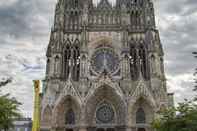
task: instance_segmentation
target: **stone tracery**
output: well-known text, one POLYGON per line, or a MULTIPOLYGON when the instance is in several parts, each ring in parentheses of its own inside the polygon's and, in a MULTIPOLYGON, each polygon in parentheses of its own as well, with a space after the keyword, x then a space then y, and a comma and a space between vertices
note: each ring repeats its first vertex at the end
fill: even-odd
POLYGON ((110 104, 106 103, 102 103, 104 104, 99 105, 98 109, 96 111, 96 122, 99 123, 104 123, 105 124, 113 122, 115 113, 113 109, 110 104))
MULTIPOLYGON (((91 0, 59 0, 56 6, 55 21, 54 25, 51 31, 51 36, 49 46, 47 50, 47 56, 48 58, 46 76, 47 82, 42 101, 45 105, 49 104, 46 98, 52 97, 50 104, 53 108, 51 111, 42 109, 43 114, 41 118, 48 120, 50 113, 54 119, 47 129, 42 121, 41 126, 44 131, 131 131, 135 130, 140 131, 152 131, 148 128, 155 114, 156 106, 162 104, 167 106, 169 101, 167 96, 163 63, 163 54, 158 32, 155 25, 154 15, 153 2, 149 0, 116 0, 113 4, 108 0, 100 0, 95 6, 91 0), (101 54, 101 59, 98 59, 95 65, 102 70, 95 73, 91 60, 97 52, 97 50, 109 50, 108 54, 101 54), (159 98, 159 94, 162 94, 162 99, 159 98), (115 58, 118 62, 114 62, 115 58), (113 69, 110 72, 109 68, 113 69)), ((169 98, 172 102, 172 97, 169 98)))
MULTIPOLYGON (((126 111, 125 110, 125 106, 126 106, 124 102, 115 92, 111 87, 105 86, 103 87, 101 87, 96 90, 95 90, 94 94, 90 97, 88 99, 86 107, 86 115, 87 123, 91 125, 92 124, 97 124, 96 119, 94 119, 94 114, 98 111, 99 107, 103 107, 101 106, 107 107, 109 111, 112 111, 107 115, 111 115, 115 113, 116 113, 116 119, 111 120, 110 120, 109 116, 108 116, 105 118, 100 118, 105 120, 104 121, 108 123, 109 122, 111 122, 115 124, 120 123, 118 124, 123 123, 121 124, 125 123, 125 115, 126 111), (114 109, 112 108, 113 106, 114 108, 114 109), (107 121, 106 119, 107 119, 109 120, 107 121), (109 103, 111 104, 108 104, 109 103)), ((114 117, 110 116, 111 118, 112 119, 114 117)), ((101 115, 103 113, 102 111, 101 115)))

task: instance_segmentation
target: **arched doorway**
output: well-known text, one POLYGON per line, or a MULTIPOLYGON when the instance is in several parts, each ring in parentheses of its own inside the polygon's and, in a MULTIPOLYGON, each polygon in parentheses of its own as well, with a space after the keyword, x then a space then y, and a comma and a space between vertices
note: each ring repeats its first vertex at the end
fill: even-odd
POLYGON ((105 131, 105 129, 103 128, 99 128, 95 131, 105 131))
POLYGON ((105 131, 115 131, 115 129, 113 128, 107 128, 107 130, 105 131))
POLYGON ((114 128, 97 128, 96 131, 116 131, 116 129, 114 128))
POLYGON ((95 130, 93 131, 118 131, 118 128, 124 126, 122 125, 126 125, 125 123, 126 113, 125 109, 125 104, 124 102, 118 94, 117 96, 116 90, 112 88, 107 86, 103 86, 99 88, 98 88, 88 100, 87 102, 86 109, 86 118, 88 126, 91 126, 89 127, 90 129, 92 125, 93 126, 95 130))
POLYGON ((54 108, 56 109, 55 112, 56 115, 53 116, 56 116, 56 122, 54 122, 58 125, 55 127, 60 127, 61 129, 58 128, 57 130, 72 131, 76 131, 76 129, 78 125, 80 118, 80 106, 78 102, 74 97, 70 96, 65 96, 67 97, 62 98, 58 105, 54 108))
POLYGON ((145 128, 138 128, 138 130, 136 131, 146 131, 145 128))
POLYGON ((52 121, 52 110, 50 106, 47 106, 44 110, 43 114, 41 115, 43 116, 41 120, 41 122, 42 126, 49 127, 51 127, 52 121))
POLYGON ((73 129, 67 129, 64 131, 73 131, 73 129))
POLYGON ((154 107, 152 106, 151 105, 148 100, 142 97, 141 97, 135 102, 137 103, 133 104, 131 108, 132 112, 131 115, 132 113, 131 119, 132 117, 132 124, 135 125, 136 131, 147 131, 147 129, 149 129, 150 122, 151 124, 154 118, 154 107))

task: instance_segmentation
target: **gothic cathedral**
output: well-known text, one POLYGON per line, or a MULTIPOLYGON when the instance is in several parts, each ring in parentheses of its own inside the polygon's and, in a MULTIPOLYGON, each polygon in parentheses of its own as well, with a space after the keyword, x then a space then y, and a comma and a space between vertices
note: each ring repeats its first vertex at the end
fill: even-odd
POLYGON ((155 117, 159 115, 159 110, 173 106, 173 94, 167 94, 166 81, 164 70, 163 51, 158 30, 156 29, 153 0, 114 0, 113 4, 108 0, 75 0, 58 0, 56 7, 55 14, 54 25, 51 30, 50 40, 47 51, 46 84, 43 92, 41 106, 41 131, 152 131, 150 124, 155 117))

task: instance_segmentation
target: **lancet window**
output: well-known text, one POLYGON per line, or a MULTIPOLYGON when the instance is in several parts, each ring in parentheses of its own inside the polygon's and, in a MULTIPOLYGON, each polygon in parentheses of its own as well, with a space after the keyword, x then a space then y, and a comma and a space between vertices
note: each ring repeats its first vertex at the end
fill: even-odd
POLYGON ((44 111, 42 121, 41 119, 42 123, 44 123, 45 126, 50 126, 50 125, 52 121, 51 122, 52 118, 52 112, 50 107, 48 106, 47 106, 44 111))
POLYGON ((137 11, 132 11, 130 14, 130 23, 132 27, 141 26, 142 25, 141 18, 141 12, 137 11))
POLYGON ((73 8, 74 9, 78 7, 79 5, 79 0, 68 0, 66 3, 66 7, 69 8, 73 8))
POLYGON ((145 45, 140 45, 139 49, 139 53, 140 65, 140 69, 142 74, 145 79, 148 79, 148 71, 147 64, 148 66, 147 62, 146 55, 146 50, 144 46, 145 45))
POLYGON ((130 49, 130 69, 131 77, 134 81, 135 80, 138 78, 138 72, 139 74, 138 69, 138 59, 137 55, 138 57, 137 50, 134 45, 133 47, 131 44, 130 49))
POLYGON ((79 1, 77 0, 71 0, 74 2, 73 5, 74 8, 77 8, 79 4, 79 1))
POLYGON ((130 5, 138 5, 142 6, 143 4, 143 0, 130 0, 130 5))
POLYGON ((65 58, 64 62, 65 60, 64 65, 64 73, 65 71, 64 75, 65 73, 65 78, 68 79, 70 71, 71 55, 71 49, 69 45, 67 45, 64 53, 64 60, 65 58))
POLYGON ((146 123, 146 118, 145 113, 143 109, 144 108, 139 108, 136 113, 136 123, 138 124, 142 124, 146 123))
POLYGON ((74 109, 70 109, 66 112, 65 117, 65 124, 68 125, 74 125, 75 123, 75 114, 73 110, 74 109))
POLYGON ((55 62, 54 73, 58 73, 59 64, 61 63, 59 63, 60 61, 58 56, 55 57, 55 62))
POLYGON ((65 22, 66 29, 73 30, 77 30, 79 28, 80 18, 80 13, 76 11, 69 11, 68 13, 70 14, 68 16, 64 16, 66 17, 65 22))
POLYGON ((50 73, 50 67, 51 61, 50 63, 50 58, 47 59, 46 74, 49 75, 50 73))
POLYGON ((74 81, 78 81, 79 80, 80 72, 80 51, 78 46, 76 46, 78 45, 74 46, 73 51, 73 71, 72 76, 74 81))

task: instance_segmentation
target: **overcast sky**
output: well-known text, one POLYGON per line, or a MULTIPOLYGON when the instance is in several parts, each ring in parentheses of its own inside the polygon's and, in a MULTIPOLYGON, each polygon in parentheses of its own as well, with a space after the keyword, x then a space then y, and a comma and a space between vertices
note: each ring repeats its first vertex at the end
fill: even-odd
MULTIPOLYGON (((10 92, 12 96, 16 97, 19 101, 23 103, 21 107, 24 116, 32 116, 33 104, 33 94, 32 79, 44 79, 46 58, 45 55, 47 46, 49 41, 50 29, 53 23, 54 12, 56 0, 0 0, 0 78, 12 77, 13 81, 12 83, 3 88, 3 92, 10 92)), ((179 102, 186 98, 191 98, 193 95, 192 91, 193 83, 193 72, 196 65, 195 59, 192 56, 191 51, 197 51, 197 0, 156 0, 155 6, 157 26, 160 31, 160 35, 165 53, 165 62, 168 90, 175 93, 175 101, 179 102)))

